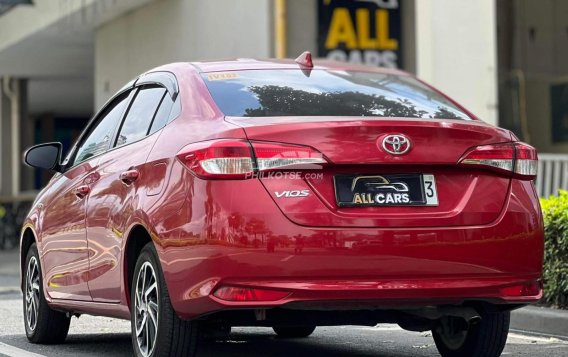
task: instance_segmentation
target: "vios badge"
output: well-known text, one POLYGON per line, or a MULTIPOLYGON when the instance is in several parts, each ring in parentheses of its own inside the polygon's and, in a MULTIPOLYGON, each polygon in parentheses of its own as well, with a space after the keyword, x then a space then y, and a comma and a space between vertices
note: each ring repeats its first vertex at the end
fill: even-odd
POLYGON ((288 190, 279 192, 278 191, 274 192, 277 198, 284 198, 305 197, 309 196, 310 192, 309 190, 288 190))
POLYGON ((395 155, 402 155, 408 152, 411 147, 411 143, 409 139, 405 136, 401 134, 392 134, 384 137, 382 141, 382 146, 383 150, 390 154, 395 155))

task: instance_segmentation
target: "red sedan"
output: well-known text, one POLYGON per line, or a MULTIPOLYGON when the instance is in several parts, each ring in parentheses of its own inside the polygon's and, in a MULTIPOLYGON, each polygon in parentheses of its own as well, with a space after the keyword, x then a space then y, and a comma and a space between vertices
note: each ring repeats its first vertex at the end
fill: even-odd
POLYGON ((229 334, 231 326, 268 326, 283 338, 308 337, 317 326, 395 324, 412 331, 431 331, 442 356, 499 356, 507 340, 510 310, 538 301, 542 295, 543 223, 533 183, 537 170, 536 149, 521 142, 509 131, 487 124, 432 87, 405 72, 323 61, 314 66, 308 53, 295 60, 243 60, 170 64, 151 70, 126 85, 96 114, 64 159, 60 142, 38 145, 26 151, 25 160, 31 166, 55 171, 55 175, 37 197, 22 229, 21 260, 25 326, 28 339, 34 343, 61 343, 67 336, 71 316, 85 313, 131 320, 133 348, 137 356, 193 356, 200 336, 229 334))

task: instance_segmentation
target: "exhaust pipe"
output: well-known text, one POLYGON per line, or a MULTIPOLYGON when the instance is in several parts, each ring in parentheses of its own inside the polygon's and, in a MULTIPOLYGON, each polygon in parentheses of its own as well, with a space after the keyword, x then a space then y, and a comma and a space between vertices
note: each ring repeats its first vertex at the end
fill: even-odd
POLYGON ((481 322, 481 317, 478 312, 474 308, 470 307, 446 306, 442 306, 438 307, 428 307, 415 310, 407 311, 409 313, 430 320, 438 320, 445 317, 457 317, 462 318, 469 324, 475 324, 481 322))
POLYGON ((480 320, 482 320, 480 316, 474 316, 467 322, 471 325, 472 324, 476 324, 480 322, 482 321, 480 320))

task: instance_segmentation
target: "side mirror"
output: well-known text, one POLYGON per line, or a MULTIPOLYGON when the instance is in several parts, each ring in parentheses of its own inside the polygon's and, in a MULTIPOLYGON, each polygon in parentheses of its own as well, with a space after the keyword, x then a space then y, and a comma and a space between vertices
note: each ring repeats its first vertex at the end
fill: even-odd
POLYGON ((52 143, 47 143, 36 145, 30 148, 25 152, 24 157, 24 162, 28 165, 32 167, 43 169, 53 170, 61 173, 61 167, 60 162, 62 150, 62 144, 58 142, 50 142, 52 143))

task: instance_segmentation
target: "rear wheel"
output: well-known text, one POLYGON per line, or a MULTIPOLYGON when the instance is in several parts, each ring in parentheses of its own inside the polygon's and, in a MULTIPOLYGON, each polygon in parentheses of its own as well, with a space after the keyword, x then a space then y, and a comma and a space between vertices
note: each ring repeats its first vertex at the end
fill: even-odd
POLYGON ((39 256, 35 242, 29 249, 25 263, 23 272, 24 284, 23 305, 24 315, 24 323, 27 337, 30 342, 40 344, 56 344, 64 342, 68 334, 70 323, 70 318, 65 313, 53 310, 48 305, 42 288, 43 284, 41 268, 39 256))
POLYGON ((137 261, 133 277, 131 297, 131 316, 133 348, 136 356, 144 357, 173 356, 195 356, 196 352, 198 332, 195 322, 181 320, 173 309, 156 252, 153 243, 148 243, 142 250, 137 261))
POLYGON ((439 326, 432 331, 433 337, 438 350, 443 357, 496 357, 500 356, 505 346, 509 329, 510 312, 484 312, 480 314, 482 320, 463 329, 464 321, 457 321, 457 318, 443 318, 439 326))
POLYGON ((276 334, 280 337, 285 338, 304 338, 310 336, 315 330, 317 326, 276 326, 272 328, 276 334))

